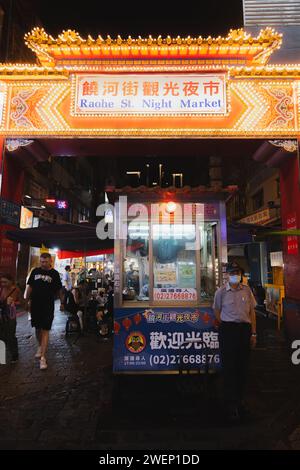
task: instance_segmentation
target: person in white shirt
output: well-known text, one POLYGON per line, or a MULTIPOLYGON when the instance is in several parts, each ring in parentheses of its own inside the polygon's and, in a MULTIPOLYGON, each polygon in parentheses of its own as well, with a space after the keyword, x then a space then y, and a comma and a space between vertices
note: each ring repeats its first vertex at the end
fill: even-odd
POLYGON ((70 272, 71 271, 71 267, 68 265, 66 266, 65 267, 65 271, 63 275, 63 279, 62 281, 64 293, 64 306, 67 302, 67 299, 70 294, 72 290, 72 280, 70 272))

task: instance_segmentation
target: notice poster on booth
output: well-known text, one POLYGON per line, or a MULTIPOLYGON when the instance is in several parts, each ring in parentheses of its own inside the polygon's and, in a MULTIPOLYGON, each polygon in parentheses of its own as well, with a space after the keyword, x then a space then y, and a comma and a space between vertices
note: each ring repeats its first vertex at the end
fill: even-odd
POLYGON ((175 263, 168 263, 166 264, 161 264, 157 265, 155 271, 154 270, 155 276, 155 283, 163 285, 176 285, 177 281, 176 271, 176 267, 175 263))
POLYGON ((178 269, 179 285, 183 288, 187 288, 191 286, 196 284, 196 266, 195 264, 180 262, 178 264, 178 269))

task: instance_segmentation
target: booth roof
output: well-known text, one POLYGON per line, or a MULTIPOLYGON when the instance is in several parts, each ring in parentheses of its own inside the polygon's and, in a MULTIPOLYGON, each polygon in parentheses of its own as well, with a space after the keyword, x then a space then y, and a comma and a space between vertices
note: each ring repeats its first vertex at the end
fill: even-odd
POLYGON ((101 240, 96 236, 96 224, 83 223, 81 224, 56 224, 29 229, 20 229, 10 230, 6 232, 7 238, 13 241, 22 243, 33 246, 40 247, 45 246, 49 248, 57 248, 61 250, 83 251, 92 250, 103 250, 106 252, 114 247, 114 240, 111 239, 101 240))
POLYGON ((171 199, 176 201, 191 202, 212 202, 225 200, 230 196, 234 194, 238 189, 238 185, 231 185, 224 187, 218 184, 217 185, 209 187, 202 185, 195 187, 189 186, 187 185, 180 188, 173 186, 163 188, 159 186, 150 187, 142 185, 137 187, 127 186, 122 187, 106 186, 105 191, 107 193, 109 201, 113 203, 120 197, 118 196, 126 195, 132 200, 137 198, 141 201, 162 201, 171 199))

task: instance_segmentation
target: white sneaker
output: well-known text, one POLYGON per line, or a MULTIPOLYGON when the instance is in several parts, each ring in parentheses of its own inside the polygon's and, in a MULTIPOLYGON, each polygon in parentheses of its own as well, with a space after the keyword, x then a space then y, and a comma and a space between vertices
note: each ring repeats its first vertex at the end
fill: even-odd
POLYGON ((47 369, 48 366, 47 365, 46 358, 45 357, 41 357, 40 362, 40 369, 43 370, 47 369))
POLYGON ((41 347, 38 347, 37 351, 35 355, 35 359, 36 358, 40 359, 41 357, 41 347))

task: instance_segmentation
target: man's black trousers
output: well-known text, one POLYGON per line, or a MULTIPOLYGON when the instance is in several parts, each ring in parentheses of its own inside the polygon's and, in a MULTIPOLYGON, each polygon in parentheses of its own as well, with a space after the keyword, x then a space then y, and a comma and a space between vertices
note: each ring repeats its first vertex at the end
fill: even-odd
POLYGON ((219 333, 220 348, 224 386, 224 399, 227 404, 232 404, 237 405, 241 404, 243 400, 249 364, 250 352, 251 324, 247 323, 225 322, 222 321, 220 326, 219 333))

